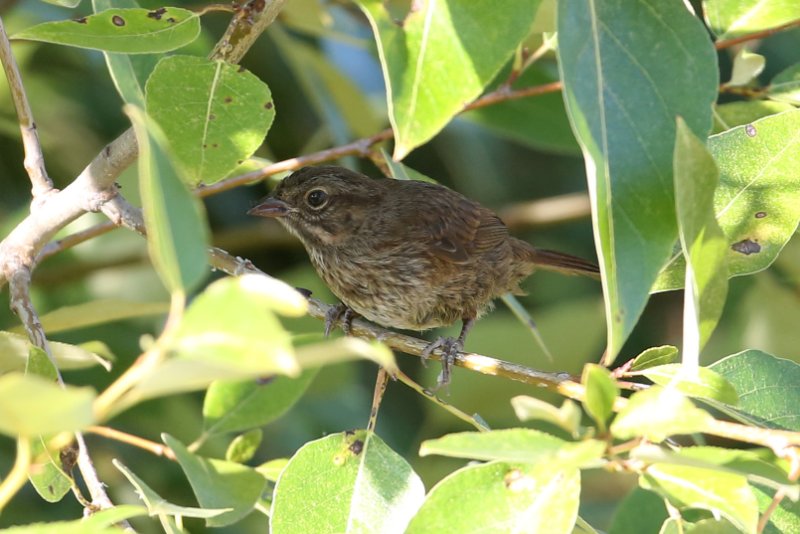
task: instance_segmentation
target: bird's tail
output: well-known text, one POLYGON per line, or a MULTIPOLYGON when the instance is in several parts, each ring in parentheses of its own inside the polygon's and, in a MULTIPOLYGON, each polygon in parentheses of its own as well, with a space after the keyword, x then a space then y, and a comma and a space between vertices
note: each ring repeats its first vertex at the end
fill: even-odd
POLYGON ((587 276, 598 279, 600 278, 600 271, 598 266, 593 263, 578 257, 555 251, 530 247, 529 254, 530 261, 539 268, 559 272, 563 274, 578 275, 587 276))

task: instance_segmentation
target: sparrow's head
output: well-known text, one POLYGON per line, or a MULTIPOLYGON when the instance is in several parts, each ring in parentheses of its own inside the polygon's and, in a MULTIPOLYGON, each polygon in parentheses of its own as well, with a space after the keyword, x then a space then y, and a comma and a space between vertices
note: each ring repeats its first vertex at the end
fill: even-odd
POLYGON ((272 193, 247 212, 251 215, 276 218, 307 246, 339 245, 359 228, 368 216, 369 210, 379 202, 383 191, 382 181, 371 179, 359 173, 337 166, 303 167, 284 179, 272 193))

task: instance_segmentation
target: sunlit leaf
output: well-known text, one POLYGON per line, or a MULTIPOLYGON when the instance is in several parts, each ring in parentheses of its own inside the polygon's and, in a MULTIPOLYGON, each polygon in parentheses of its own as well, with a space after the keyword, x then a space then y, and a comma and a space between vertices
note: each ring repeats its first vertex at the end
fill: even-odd
POLYGON ((161 127, 176 159, 184 172, 183 178, 189 185, 210 184, 223 178, 254 153, 261 144, 273 120, 275 112, 270 91, 266 84, 244 68, 218 61, 211 61, 198 57, 177 55, 165 58, 158 63, 146 84, 147 112, 161 127))
POLYGON ((586 0, 563 0, 558 3, 559 55, 566 104, 571 123, 584 155, 595 220, 595 234, 603 272, 609 345, 607 361, 615 356, 636 323, 647 301, 650 287, 670 254, 677 235, 671 168, 676 116, 681 115, 696 135, 705 137, 711 126, 711 104, 716 100, 718 85, 716 53, 703 26, 681 3, 656 0, 636 0, 625 2, 590 2, 586 0))
POLYGON ((420 455, 425 456, 434 454, 460 458, 466 458, 482 460, 499 460, 517 463, 521 462, 578 467, 594 464, 602 455, 605 449, 605 443, 597 440, 589 440, 577 442, 569 442, 537 430, 524 428, 516 428, 479 432, 464 432, 445 435, 441 438, 424 441, 420 447, 420 455))
POLYGON ((576 403, 566 398, 559 409, 549 403, 533 397, 521 395, 512 398, 511 403, 517 416, 521 421, 538 420, 545 421, 556 425, 567 431, 574 437, 578 436, 582 414, 580 409, 576 403))
POLYGON ((679 236, 684 258, 690 268, 686 272, 686 290, 684 300, 683 335, 683 362, 694 369, 698 368, 700 350, 704 347, 720 318, 727 294, 728 284, 726 239, 715 218, 713 199, 718 185, 718 172, 713 159, 704 145, 689 129, 683 119, 678 118, 673 167, 674 175, 675 197, 679 236))
POLYGON ((119 461, 115 459, 111 462, 129 481, 135 488, 139 496, 147 508, 147 512, 152 516, 159 515, 167 515, 187 517, 209 518, 218 516, 231 510, 230 508, 222 509, 217 509, 190 507, 181 506, 173 504, 165 500, 127 467, 119 461))
POLYGON ((220 527, 235 523, 251 512, 266 485, 266 479, 253 469, 237 463, 197 456, 188 451, 184 445, 169 435, 164 435, 163 440, 174 452, 181 467, 186 475, 201 506, 205 509, 231 509, 223 513, 206 518, 206 525, 210 527, 220 527))
POLYGON ((756 350, 748 350, 726 357, 711 365, 710 369, 719 374, 732 384, 739 393, 738 411, 755 418, 759 422, 771 427, 796 431, 800 431, 800 365, 792 361, 775 357, 769 354, 756 350))
POLYGON ((435 135, 468 103, 478 96, 510 57, 515 48, 529 33, 540 0, 506 0, 498 10, 496 3, 488 0, 461 2, 450 0, 433 0, 415 5, 400 24, 396 23, 385 4, 378 0, 360 0, 360 5, 369 19, 375 34, 387 89, 390 117, 395 133, 395 159, 402 160, 409 152, 435 135))
POLYGON ((139 177, 144 219, 148 237, 147 242, 151 260, 164 284, 170 292, 187 292, 197 286, 208 273, 207 252, 209 233, 202 205, 198 199, 188 191, 171 160, 169 147, 159 127, 138 108, 128 105, 125 109, 133 124, 139 149, 139 177))
POLYGON ((47 42, 71 46, 131 54, 165 52, 179 48, 196 39, 200 31, 200 24, 198 15, 187 10, 173 7, 152 10, 142 9, 108 9, 99 13, 73 20, 48 22, 33 26, 15 34, 12 38, 47 42))
POLYGON ((658 366, 651 367, 641 371, 630 373, 634 375, 641 375, 645 376, 657 384, 663 386, 671 385, 687 396, 712 399, 735 406, 738 402, 738 395, 735 388, 723 377, 716 372, 704 367, 698 368, 696 372, 686 373, 681 364, 666 364, 658 366))
POLYGON ((10 373, 0 377, 0 433, 14 437, 20 435, 29 437, 52 434, 63 431, 73 431, 81 429, 92 424, 94 420, 92 405, 95 395, 90 388, 67 386, 63 388, 52 381, 33 375, 28 376, 16 373, 10 373))
POLYGON ((663 345, 665 346, 651 347, 641 352, 634 360, 630 369, 633 372, 640 371, 660 365, 670 364, 679 361, 678 349, 671 345, 663 345))
MULTIPOLYGON (((58 367, 63 370, 82 369, 99 365, 110 371, 111 363, 103 358, 78 346, 54 341, 50 341, 50 346, 58 367)), ((31 345, 27 337, 23 335, 9 332, 0 331, 0 374, 12 371, 21 371, 25 369, 29 351, 31 345)))
POLYGON ((583 404, 587 412, 597 423, 600 432, 605 432, 607 423, 613 413, 614 404, 620 393, 616 383, 607 369, 597 364, 586 364, 584 368, 581 382, 585 388, 585 396, 583 404))
POLYGON ((443 532, 475 533, 488 532, 523 532, 557 534, 571 534, 577 517, 580 492, 580 471, 574 468, 565 468, 544 464, 531 465, 500 462, 491 462, 461 469, 446 477, 433 488, 407 530, 408 534, 443 532))
POLYGON ((724 516, 745 532, 749 534, 755 534, 758 517, 757 502, 744 476, 718 470, 666 464, 655 464, 648 467, 640 479, 642 487, 655 491, 666 498, 675 506, 682 508, 698 508, 705 509, 724 516))
POLYGON ((258 427, 236 437, 230 444, 225 453, 225 459, 231 462, 244 463, 252 459, 262 441, 263 431, 258 427))
POLYGON ((783 102, 795 105, 800 105, 800 62, 788 68, 781 72, 772 79, 767 89, 767 96, 772 100, 783 102))
POLYGON ((704 5, 704 12, 711 28, 720 40, 734 38, 781 25, 797 18, 796 4, 791 0, 705 0, 704 5))
POLYGON ((365 532, 402 533, 422 503, 425 491, 421 481, 407 462, 372 432, 358 431, 336 434, 308 443, 298 450, 283 470, 275 489, 271 515, 271 530, 274 534, 320 532, 365 532))
POLYGON ((211 435, 244 430, 265 425, 285 414, 301 397, 317 374, 318 369, 305 370, 298 378, 279 376, 259 381, 254 380, 233 382, 216 381, 209 388, 206 394, 203 409, 205 435, 211 435))
MULTIPOLYGON (((714 207, 718 223, 725 234, 728 244, 727 260, 730 276, 736 276, 758 272, 771 264, 796 230, 800 221, 800 174, 795 172, 800 156, 800 109, 766 117, 755 122, 710 137, 707 145, 716 162, 720 172, 720 182, 714 197, 714 207)), ((683 287, 684 263, 680 255, 674 255, 652 288, 657 291, 683 287)))
POLYGON ((629 400, 626 406, 620 411, 611 425, 610 429, 613 435, 621 439, 628 439, 639 436, 655 442, 660 442, 672 435, 702 432, 713 418, 710 414, 698 408, 675 388, 663 388, 659 386, 654 386, 646 390, 635 393, 629 400))

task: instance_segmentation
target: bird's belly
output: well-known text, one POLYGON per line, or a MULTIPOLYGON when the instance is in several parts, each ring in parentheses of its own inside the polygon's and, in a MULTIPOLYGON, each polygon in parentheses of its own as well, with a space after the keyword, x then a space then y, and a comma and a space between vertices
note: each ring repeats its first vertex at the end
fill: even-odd
POLYGON ((364 318, 383 326, 403 329, 422 330, 453 324, 464 316, 464 289, 443 286, 432 282, 431 272, 432 266, 422 260, 414 261, 405 256, 399 261, 391 257, 381 258, 373 256, 368 260, 361 258, 354 259, 311 254, 312 262, 320 275, 331 290, 341 301, 364 318))

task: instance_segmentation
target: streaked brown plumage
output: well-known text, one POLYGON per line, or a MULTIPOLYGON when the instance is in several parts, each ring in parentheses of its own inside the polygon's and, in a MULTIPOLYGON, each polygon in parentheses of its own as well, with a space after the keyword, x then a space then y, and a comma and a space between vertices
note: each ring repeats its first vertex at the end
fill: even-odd
POLYGON ((354 312, 382 326, 416 330, 423 330, 464 321, 459 339, 442 339, 431 345, 427 353, 442 345, 448 360, 457 354, 472 323, 490 307, 493 299, 508 292, 519 293, 519 282, 539 267, 574 274, 597 275, 597 267, 581 259, 556 252, 541 250, 509 235, 507 228, 494 213, 462 195, 443 186, 416 181, 373 179, 341 167, 322 166, 301 168, 281 182, 272 194, 247 213, 275 218, 302 241, 318 273, 336 296, 354 312))

